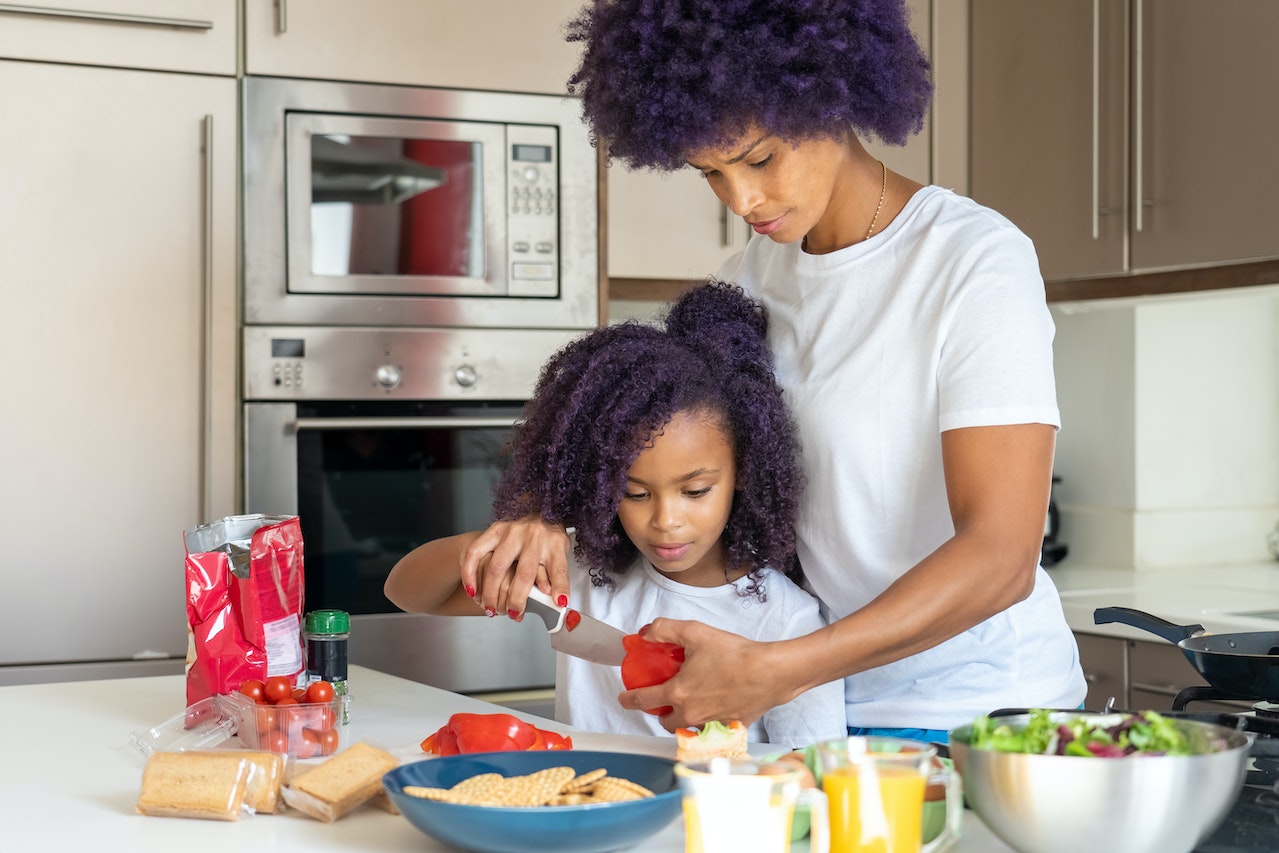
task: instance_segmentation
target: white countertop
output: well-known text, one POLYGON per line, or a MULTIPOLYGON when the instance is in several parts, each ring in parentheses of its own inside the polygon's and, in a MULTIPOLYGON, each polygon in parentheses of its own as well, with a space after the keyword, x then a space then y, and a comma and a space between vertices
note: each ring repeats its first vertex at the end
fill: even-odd
MULTIPOLYGON (((185 676, 169 676, 0 687, 0 702, 10 740, 3 753, 5 768, 0 786, 3 820, 0 824, 0 850, 4 853, 42 853, 49 850, 82 849, 136 853, 216 853, 270 849, 279 853, 429 851, 450 850, 414 829, 404 818, 368 806, 328 825, 291 811, 268 815, 247 815, 235 822, 146 817, 134 812, 145 758, 129 744, 130 732, 148 730, 183 711, 185 676)), ((488 703, 360 667, 351 667, 352 731, 346 742, 366 741, 395 753, 405 762, 426 759, 417 745, 457 711, 491 712, 497 709, 488 703)), ((580 732, 534 716, 519 714, 538 725, 572 733, 576 748, 674 755, 674 740, 580 732)), ((963 837, 952 850, 958 853, 1009 853, 1010 848, 995 839, 975 815, 965 811, 963 837)), ((683 824, 678 820, 633 850, 643 853, 684 853, 683 824)), ((796 853, 808 850, 803 843, 793 846, 796 853)))
POLYGON ((1151 632, 1116 623, 1094 624, 1094 609, 1101 607, 1116 606, 1137 609, 1180 625, 1199 624, 1212 633, 1279 631, 1279 562, 1242 565, 1131 570, 1072 566, 1068 559, 1047 572, 1059 590, 1067 623, 1074 631, 1161 642, 1161 638, 1151 632))

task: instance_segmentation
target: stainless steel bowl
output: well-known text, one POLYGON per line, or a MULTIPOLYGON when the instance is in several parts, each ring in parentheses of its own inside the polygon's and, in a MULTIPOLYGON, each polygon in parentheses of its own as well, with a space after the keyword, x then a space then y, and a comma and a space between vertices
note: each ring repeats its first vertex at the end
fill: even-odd
MULTIPOLYGON (((1253 735, 1211 724, 1188 720, 1174 720, 1176 726, 1186 733, 1196 754, 1185 756, 1145 756, 1116 759, 1006 753, 969 747, 971 725, 950 732, 951 753, 962 779, 966 803, 997 836, 1022 853, 1078 853, 1082 851, 1123 851, 1127 853, 1187 853, 1219 826, 1240 794, 1253 735)), ((1058 711, 1053 718, 1063 720, 1082 715, 1118 722, 1123 716, 1058 711)), ((1030 715, 1012 715, 1000 719, 1015 727, 1025 726, 1030 715)))

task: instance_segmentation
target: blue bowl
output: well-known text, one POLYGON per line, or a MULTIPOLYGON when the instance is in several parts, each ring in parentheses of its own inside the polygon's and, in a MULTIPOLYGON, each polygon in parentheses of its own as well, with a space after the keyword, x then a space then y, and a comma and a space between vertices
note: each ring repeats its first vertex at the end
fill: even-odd
POLYGON ((383 786, 398 809, 416 828, 436 840, 478 853, 601 853, 633 845, 667 827, 682 811, 681 794, 674 773, 674 760, 644 755, 570 750, 483 753, 433 758, 401 766, 384 775, 383 786), (496 772, 505 776, 525 775, 554 766, 569 766, 580 774, 603 767, 609 775, 632 780, 654 792, 654 797, 624 802, 568 806, 500 807, 450 804, 404 794, 404 786, 448 788, 478 773, 496 772))

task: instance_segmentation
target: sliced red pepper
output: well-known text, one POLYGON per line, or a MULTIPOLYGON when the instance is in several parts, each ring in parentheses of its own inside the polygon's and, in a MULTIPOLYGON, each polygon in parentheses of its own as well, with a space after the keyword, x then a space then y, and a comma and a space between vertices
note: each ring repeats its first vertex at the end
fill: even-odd
MULTIPOLYGON (((623 637, 625 656, 621 665, 621 676, 624 686, 629 690, 664 683, 679 671, 685 656, 684 647, 675 644, 652 642, 636 633, 623 637)), ((660 716, 673 710, 670 705, 652 709, 646 709, 646 713, 660 716)))
POLYGON ((503 713, 483 714, 458 713, 451 716, 447 724, 422 742, 421 747, 424 752, 441 755, 502 751, 518 751, 534 749, 571 748, 571 740, 554 733, 541 730, 512 715, 503 713))

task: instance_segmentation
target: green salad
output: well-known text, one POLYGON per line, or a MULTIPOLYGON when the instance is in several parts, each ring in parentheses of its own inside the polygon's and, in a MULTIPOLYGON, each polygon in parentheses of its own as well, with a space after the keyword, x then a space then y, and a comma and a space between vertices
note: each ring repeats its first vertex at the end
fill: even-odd
POLYGON ((1134 755, 1189 755, 1192 751, 1186 736, 1170 719, 1152 711, 1121 715, 1079 716, 1056 722, 1051 711, 1031 710, 1025 727, 1016 728, 998 718, 983 716, 976 719, 971 728, 970 747, 1004 752, 1110 758, 1122 758, 1134 755))

